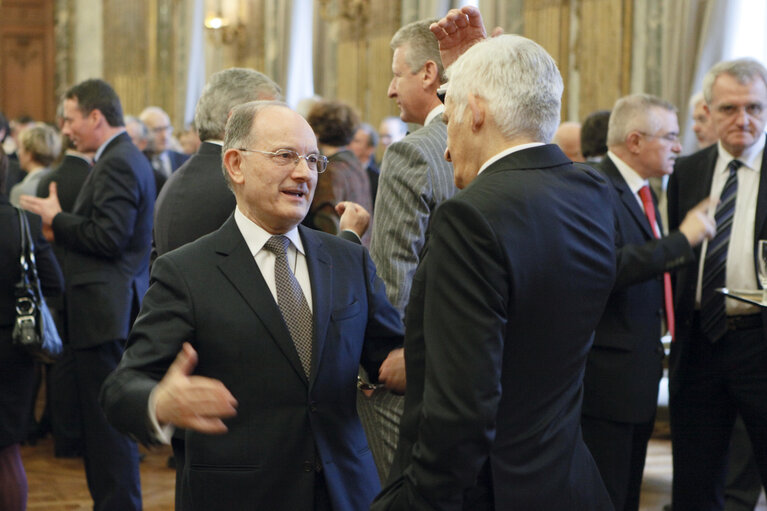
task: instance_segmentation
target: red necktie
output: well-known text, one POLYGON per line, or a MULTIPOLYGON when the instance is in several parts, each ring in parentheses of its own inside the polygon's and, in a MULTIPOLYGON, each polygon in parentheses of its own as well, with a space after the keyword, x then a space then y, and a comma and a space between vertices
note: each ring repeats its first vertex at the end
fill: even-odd
MULTIPOLYGON (((674 340, 675 324, 674 320, 673 299, 670 275, 667 271, 663 274, 664 286, 664 295, 666 322, 668 329, 672 337, 672 341, 674 340)), ((655 208, 650 189, 648 185, 644 185, 639 191, 639 195, 642 201, 645 213, 650 225, 655 238, 659 240, 660 236, 657 224, 655 213, 655 208)))

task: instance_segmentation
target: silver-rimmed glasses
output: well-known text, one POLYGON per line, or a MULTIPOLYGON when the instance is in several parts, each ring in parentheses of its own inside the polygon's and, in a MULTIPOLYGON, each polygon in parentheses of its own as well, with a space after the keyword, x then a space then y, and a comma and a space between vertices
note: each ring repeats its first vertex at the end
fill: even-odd
POLYGON ((241 151, 261 153, 270 156, 279 166, 297 165, 300 159, 304 159, 309 169, 318 173, 322 173, 326 170, 328 163, 327 157, 316 153, 311 153, 302 155, 295 151, 290 149, 280 149, 274 152, 242 148, 237 149, 241 151))

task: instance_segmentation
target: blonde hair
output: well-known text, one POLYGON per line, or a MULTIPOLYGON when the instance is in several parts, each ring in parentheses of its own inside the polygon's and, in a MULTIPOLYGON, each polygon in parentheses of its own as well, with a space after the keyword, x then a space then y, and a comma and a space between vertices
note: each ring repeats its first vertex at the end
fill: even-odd
POLYGON ((37 123, 23 131, 19 136, 19 143, 23 150, 29 154, 32 160, 44 166, 50 166, 57 159, 60 154, 62 145, 61 138, 57 131, 53 128, 43 123, 37 123))

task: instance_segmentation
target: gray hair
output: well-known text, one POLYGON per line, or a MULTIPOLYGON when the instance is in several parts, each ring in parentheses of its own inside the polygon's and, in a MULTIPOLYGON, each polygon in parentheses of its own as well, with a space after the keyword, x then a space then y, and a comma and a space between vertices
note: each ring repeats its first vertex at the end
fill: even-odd
POLYGON ((702 90, 697 92, 690 98, 689 103, 689 110, 691 115, 694 110, 696 105, 700 102, 705 102, 705 98, 702 90))
POLYGON ((281 88, 267 76, 255 70, 243 68, 231 68, 213 74, 205 86, 196 107, 194 123, 201 140, 223 139, 229 114, 235 106, 252 101, 281 99, 281 88))
POLYGON ((124 121, 126 129, 130 130, 129 125, 134 125, 139 129, 137 134, 139 139, 145 141, 149 139, 149 132, 147 127, 145 123, 138 118, 132 115, 128 115, 124 117, 124 121))
POLYGON ((741 85, 747 85, 757 78, 761 79, 767 87, 767 68, 754 58, 741 58, 735 60, 719 62, 708 71, 703 80, 703 91, 706 103, 710 105, 713 98, 713 87, 714 83, 719 76, 723 74, 729 75, 736 79, 741 85))
POLYGON ((555 62, 545 49, 533 41, 518 35, 503 35, 487 39, 473 46, 460 57, 447 71, 449 79, 448 96, 456 105, 453 115, 462 118, 469 93, 484 98, 494 121, 505 138, 511 139, 523 134, 543 143, 550 141, 559 124, 563 82, 555 62))
MULTIPOLYGON (((236 105, 232 108, 231 113, 226 123, 223 141, 222 155, 226 153, 229 149, 237 149, 252 146, 255 141, 253 138, 252 130, 258 115, 265 110, 274 106, 290 109, 288 105, 280 101, 253 101, 242 104, 236 105)), ((225 165, 222 157, 222 169, 227 186, 232 190, 232 185, 225 165)))
POLYGON ((608 126, 607 143, 608 147, 623 144, 627 136, 634 131, 641 131, 651 134, 660 129, 660 120, 653 113, 653 109, 658 108, 676 113, 676 107, 667 101, 649 94, 638 93, 619 98, 616 102, 611 112, 608 126))
POLYGON ((439 82, 443 84, 446 80, 445 70, 442 63, 437 39, 429 29, 430 24, 438 22, 438 18, 415 21, 400 28, 391 39, 390 46, 393 50, 405 46, 405 60, 412 73, 417 73, 429 61, 433 61, 437 65, 439 82))
POLYGON ((367 123, 362 122, 358 127, 358 130, 364 131, 368 136, 368 147, 376 148, 379 143, 379 136, 377 132, 373 126, 367 123))

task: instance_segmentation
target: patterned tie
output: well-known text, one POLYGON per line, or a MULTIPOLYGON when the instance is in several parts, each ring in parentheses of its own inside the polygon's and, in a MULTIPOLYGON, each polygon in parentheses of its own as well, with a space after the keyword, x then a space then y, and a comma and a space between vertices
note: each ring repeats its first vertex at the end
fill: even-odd
POLYGON ((715 213, 715 218, 717 229, 715 237, 709 242, 703 269, 701 297, 701 325, 702 331, 712 343, 718 341, 726 332, 726 321, 725 300, 724 296, 714 290, 725 286, 725 276, 727 255, 735 208, 737 189, 737 170, 743 164, 738 160, 732 160, 727 167, 729 175, 721 193, 720 200, 715 213))
MULTIPOLYGON (((666 271, 663 276, 664 286, 664 299, 666 322, 667 327, 673 341, 675 337, 675 319, 673 305, 673 298, 670 274, 666 271)), ((638 191, 644 208, 645 214, 649 222, 655 238, 659 240, 660 236, 657 224, 655 212, 655 207, 649 186, 645 185, 638 191)))
POLYGON ((287 248, 291 241, 285 236, 280 235, 269 238, 264 247, 276 255, 275 268, 275 277, 277 293, 277 302, 294 343, 306 375, 309 376, 311 363, 313 331, 312 314, 302 290, 288 264, 287 257, 287 248))

